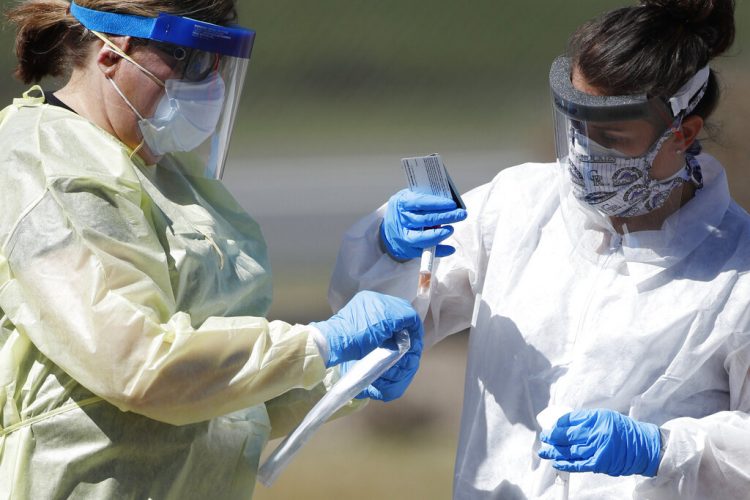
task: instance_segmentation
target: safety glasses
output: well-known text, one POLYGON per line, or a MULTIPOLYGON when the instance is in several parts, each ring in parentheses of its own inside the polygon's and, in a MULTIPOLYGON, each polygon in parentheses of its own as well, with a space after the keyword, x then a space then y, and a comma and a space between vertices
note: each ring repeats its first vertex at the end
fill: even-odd
POLYGON ((168 63, 179 76, 180 74, 180 79, 193 82, 197 82, 205 80, 211 72, 217 71, 221 58, 220 54, 189 48, 181 47, 167 43, 148 40, 144 40, 144 43, 157 49, 168 57, 168 63))

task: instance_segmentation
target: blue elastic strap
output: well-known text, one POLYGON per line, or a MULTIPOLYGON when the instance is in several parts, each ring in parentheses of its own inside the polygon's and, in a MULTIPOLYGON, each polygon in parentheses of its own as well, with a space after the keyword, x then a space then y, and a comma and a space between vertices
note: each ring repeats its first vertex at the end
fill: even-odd
POLYGON ((253 30, 237 27, 226 27, 187 18, 161 13, 157 18, 153 18, 88 9, 71 2, 70 13, 88 29, 114 35, 143 38, 230 56, 249 59, 256 34, 253 30))

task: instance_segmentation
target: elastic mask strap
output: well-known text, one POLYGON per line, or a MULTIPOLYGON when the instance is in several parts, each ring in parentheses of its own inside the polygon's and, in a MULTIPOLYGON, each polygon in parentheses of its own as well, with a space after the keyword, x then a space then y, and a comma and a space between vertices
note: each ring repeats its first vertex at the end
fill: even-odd
MULTIPOLYGON (((117 54, 140 69, 145 74, 160 87, 165 88, 165 84, 151 72, 138 63, 123 51, 103 34, 93 30, 89 30, 106 44, 109 50, 117 54)), ((141 121, 145 121, 145 119, 125 95, 113 79, 108 76, 106 78, 123 100, 133 112, 141 121)), ((133 159, 143 147, 146 139, 142 139, 136 148, 130 153, 129 158, 133 159)))
POLYGON ((145 119, 127 98, 116 83, 111 78, 107 77, 107 79, 126 104, 127 104, 136 116, 141 120, 145 120, 145 119))
MULTIPOLYGON (((143 117, 127 98, 116 83, 110 77, 105 78, 110 82, 113 87, 123 100, 133 112, 141 121, 146 121, 143 117)), ((144 137, 139 144, 131 153, 128 158, 132 159, 143 147, 145 142, 145 138, 144 137)))
MULTIPOLYGON (((677 178, 681 178, 692 183, 698 189, 703 188, 703 178, 700 164, 695 157, 702 152, 702 146, 697 138, 685 153, 686 164, 684 168, 678 171, 673 175, 666 179, 658 181, 660 183, 666 183, 672 181, 677 178)), ((672 133, 680 130, 682 122, 682 115, 676 119, 671 128, 672 133)))
POLYGON ((145 74, 160 87, 165 88, 165 83, 151 72, 141 65, 128 55, 119 47, 110 40, 105 35, 94 30, 88 30, 90 31, 104 42, 109 50, 117 54, 140 69, 145 74))
POLYGON ((647 167, 650 169, 653 162, 665 142, 680 129, 682 121, 682 117, 677 117, 672 123, 664 132, 644 156, 649 166, 647 167))
POLYGON ((145 140, 142 140, 137 147, 133 150, 129 156, 130 159, 132 160, 139 152, 143 147, 145 142, 145 140))

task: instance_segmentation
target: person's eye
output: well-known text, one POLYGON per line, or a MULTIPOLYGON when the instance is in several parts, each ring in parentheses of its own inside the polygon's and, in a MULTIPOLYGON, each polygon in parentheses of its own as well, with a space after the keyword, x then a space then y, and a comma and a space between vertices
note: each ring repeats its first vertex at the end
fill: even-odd
POLYGON ((610 135, 608 134, 604 134, 601 139, 602 141, 602 145, 606 147, 610 147, 627 145, 628 143, 627 139, 623 137, 610 135))

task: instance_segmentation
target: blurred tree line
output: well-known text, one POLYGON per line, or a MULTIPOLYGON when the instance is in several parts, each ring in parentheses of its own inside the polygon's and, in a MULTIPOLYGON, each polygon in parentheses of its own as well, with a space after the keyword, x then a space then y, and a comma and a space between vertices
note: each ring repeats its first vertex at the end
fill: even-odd
MULTIPOLYGON (((547 74, 551 60, 564 50, 568 35, 580 23, 601 12, 633 2, 609 0, 539 0, 532 5, 522 0, 475 0, 469 3, 444 0, 318 0, 310 3, 291 0, 243 0, 239 4, 240 22, 258 31, 233 144, 233 155, 251 156, 382 153, 402 149, 405 143, 418 152, 422 144, 441 144, 442 148, 492 150, 507 148, 532 151, 534 160, 552 160, 552 141, 547 74)), ((743 94, 749 72, 747 51, 750 8, 745 0, 737 0, 737 40, 731 52, 713 65, 721 71, 726 88, 724 105, 714 121, 719 125, 717 149, 711 149, 728 164, 738 200, 750 202, 750 183, 732 173, 736 163, 747 161, 747 141, 737 137, 742 111, 750 111, 750 97, 743 94)), ((14 31, 6 22, 0 31, 0 100, 7 102, 26 87, 12 78, 14 31)), ((2 0, 3 12, 19 0, 2 0)), ((58 88, 59 82, 44 82, 45 88, 58 88)))
MULTIPOLYGON (((241 154, 245 148, 270 154, 277 150, 313 152, 357 148, 379 151, 430 136, 468 148, 539 147, 541 141, 549 149, 549 104, 547 76, 550 61, 564 49, 568 34, 580 23, 598 13, 627 2, 608 0, 539 0, 532 5, 522 0, 475 0, 469 3, 443 0, 318 0, 310 3, 291 0, 243 0, 239 4, 241 23, 258 31, 241 110, 236 153, 241 154)), ((14 63, 12 28, 5 23, 0 34, 0 97, 5 103, 25 87, 10 77, 14 63)), ((750 15, 744 1, 739 0, 737 12, 739 38, 726 66, 747 65, 744 28, 750 15)), ((3 12, 18 0, 2 0, 3 12)), ((58 82, 48 82, 47 87, 58 87, 58 82)))

